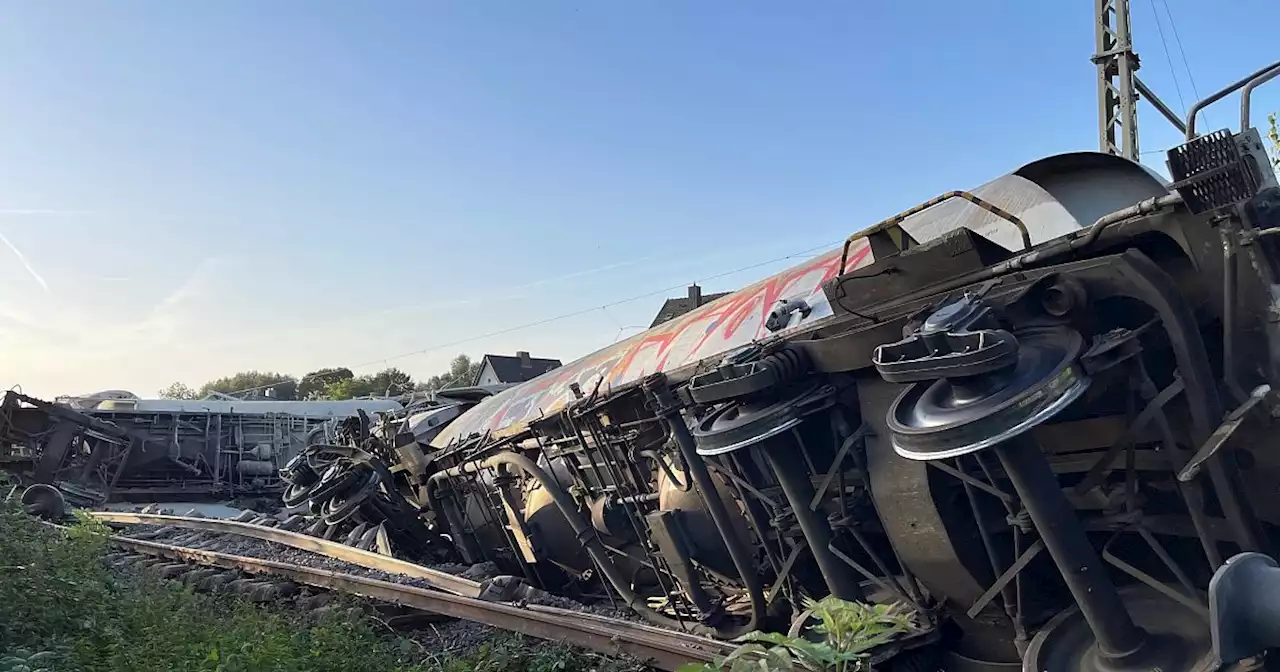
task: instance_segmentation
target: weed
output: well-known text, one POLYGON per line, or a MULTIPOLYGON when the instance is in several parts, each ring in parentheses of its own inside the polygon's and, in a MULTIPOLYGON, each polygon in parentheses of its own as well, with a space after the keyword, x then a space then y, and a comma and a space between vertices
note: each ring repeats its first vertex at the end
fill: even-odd
POLYGON ((679 672, 715 672, 721 670, 733 672, 862 672, 868 669, 869 650, 890 642, 915 629, 911 614, 897 605, 870 605, 827 597, 819 601, 806 600, 806 605, 817 622, 813 629, 822 639, 816 642, 802 637, 791 637, 777 633, 752 632, 736 640, 742 644, 716 665, 686 665, 679 672))
POLYGON ((461 672, 473 670, 485 672, 621 672, 637 666, 557 644, 529 641, 515 635, 501 634, 477 649, 456 656, 434 655, 416 643, 375 629, 368 618, 340 608, 314 625, 292 610, 259 606, 229 598, 195 593, 173 582, 116 579, 106 566, 107 528, 92 518, 81 516, 81 524, 62 530, 43 524, 12 507, 0 506, 0 672, 461 672))

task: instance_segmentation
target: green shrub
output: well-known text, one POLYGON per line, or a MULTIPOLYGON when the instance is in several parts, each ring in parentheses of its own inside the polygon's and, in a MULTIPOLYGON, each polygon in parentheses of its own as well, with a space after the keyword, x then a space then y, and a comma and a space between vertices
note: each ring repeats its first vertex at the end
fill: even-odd
POLYGON ((914 629, 913 616, 898 605, 871 605, 826 597, 819 601, 806 600, 806 605, 817 622, 812 629, 822 638, 817 642, 801 637, 791 637, 777 633, 752 632, 738 639, 741 645, 716 665, 687 665, 679 672, 715 672, 721 670, 737 672, 861 672, 868 669, 869 652, 876 647, 891 642, 914 629))
POLYGON ((65 534, 21 513, 15 505, 0 508, 0 651, 17 647, 37 647, 52 640, 72 638, 95 627, 118 596, 102 562, 106 540, 88 530, 77 529, 65 534))
POLYGON ((501 635, 475 650, 456 657, 436 656, 417 643, 374 628, 369 618, 340 608, 317 624, 307 624, 301 615, 287 608, 267 608, 219 595, 197 594, 174 582, 115 579, 103 559, 107 548, 106 528, 89 517, 67 531, 45 525, 11 507, 0 506, 0 672, 363 672, 461 672, 465 670, 554 672, 621 671, 635 666, 558 645, 527 641, 515 635, 501 635))

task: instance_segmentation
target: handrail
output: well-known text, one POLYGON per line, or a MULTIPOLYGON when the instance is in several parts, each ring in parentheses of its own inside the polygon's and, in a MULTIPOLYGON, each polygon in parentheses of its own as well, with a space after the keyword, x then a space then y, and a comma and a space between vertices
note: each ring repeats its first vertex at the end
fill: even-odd
POLYGON ((1243 131, 1250 126, 1251 101, 1250 100, 1252 90, 1258 86, 1280 75, 1280 65, 1277 65, 1264 74, 1254 78, 1242 89, 1241 96, 1241 123, 1240 130, 1243 131))
POLYGON ((1204 108, 1257 79, 1266 75, 1272 70, 1280 66, 1280 61, 1269 65, 1195 103, 1187 113, 1186 134, 1186 141, 1192 140, 1196 137, 1195 126, 1196 115, 1204 108))
POLYGON ((1031 248, 1031 241, 1028 229, 1019 218, 967 191, 955 190, 941 195, 879 222, 871 227, 855 233, 848 237, 844 243, 838 274, 844 274, 851 244, 855 241, 886 230, 904 221, 910 217, 953 198, 961 198, 1013 224, 1019 231, 1024 249, 1031 248))

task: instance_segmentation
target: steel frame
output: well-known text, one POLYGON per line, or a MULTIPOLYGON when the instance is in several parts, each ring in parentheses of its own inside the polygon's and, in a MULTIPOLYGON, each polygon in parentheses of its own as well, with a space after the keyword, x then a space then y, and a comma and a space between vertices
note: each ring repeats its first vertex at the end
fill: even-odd
POLYGON ((1136 72, 1140 64, 1137 55, 1133 50, 1128 0, 1095 0, 1095 53, 1092 59, 1097 68, 1097 85, 1099 145, 1102 152, 1122 156, 1134 161, 1139 159, 1136 72))

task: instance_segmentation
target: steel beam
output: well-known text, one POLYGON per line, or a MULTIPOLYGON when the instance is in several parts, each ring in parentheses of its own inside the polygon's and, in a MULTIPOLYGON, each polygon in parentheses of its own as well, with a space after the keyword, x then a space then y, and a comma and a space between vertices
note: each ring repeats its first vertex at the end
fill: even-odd
POLYGON ((1129 18, 1129 0, 1095 0, 1095 37, 1096 51, 1092 59, 1097 67, 1097 89, 1100 151, 1137 161, 1140 154, 1138 140, 1136 71, 1139 67, 1139 59, 1133 49, 1129 18))

